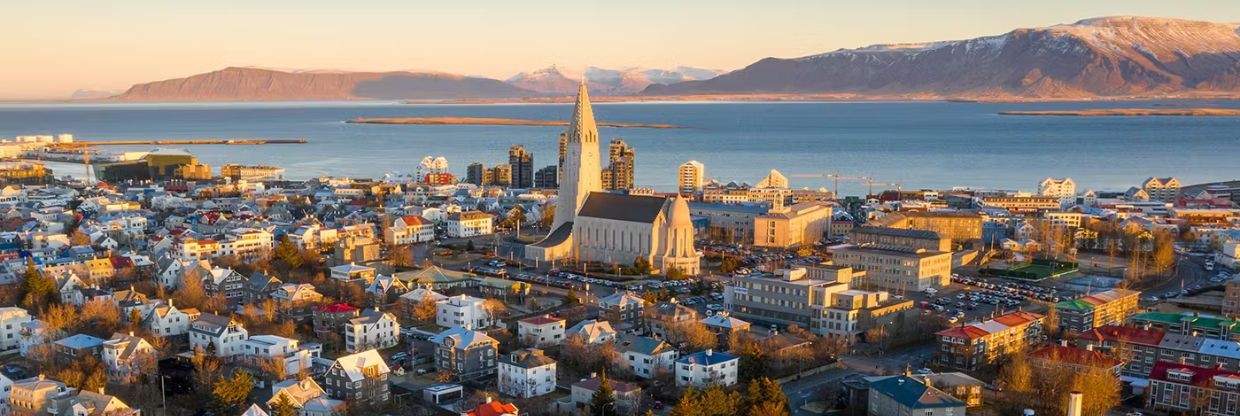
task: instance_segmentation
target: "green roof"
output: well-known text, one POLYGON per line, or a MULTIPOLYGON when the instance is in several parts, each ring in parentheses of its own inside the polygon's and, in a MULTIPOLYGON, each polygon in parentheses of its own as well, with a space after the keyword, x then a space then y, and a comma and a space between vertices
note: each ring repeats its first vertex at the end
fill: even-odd
POLYGON ((1090 303, 1080 299, 1076 299, 1072 300, 1068 300, 1062 301, 1056 304, 1056 309, 1069 309, 1081 311, 1087 311, 1091 310, 1095 307, 1090 303))
POLYGON ((1208 315, 1197 315, 1162 312, 1144 312, 1132 316, 1130 319, 1137 321, 1146 321, 1159 323, 1167 325, 1180 325, 1185 322, 1189 323, 1193 328, 1201 328, 1218 329, 1224 327, 1229 327, 1232 333, 1240 333, 1240 322, 1220 317, 1208 315))

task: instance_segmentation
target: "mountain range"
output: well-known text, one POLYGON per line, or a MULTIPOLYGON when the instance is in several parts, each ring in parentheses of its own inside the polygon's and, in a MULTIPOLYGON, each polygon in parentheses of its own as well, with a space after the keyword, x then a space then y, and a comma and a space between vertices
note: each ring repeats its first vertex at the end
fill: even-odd
POLYGON ((520 73, 506 80, 428 72, 399 71, 387 72, 295 71, 233 67, 188 77, 135 85, 112 99, 123 101, 239 101, 399 99, 412 100, 491 100, 542 99, 571 95, 583 77, 596 95, 638 99, 673 99, 680 97, 728 99, 804 98, 989 99, 1067 99, 1205 97, 1240 97, 1240 25, 1165 18, 1120 16, 1088 19, 1069 24, 1013 30, 1003 34, 963 40, 908 44, 883 44, 794 58, 766 58, 730 73, 682 66, 671 69, 630 68, 610 69, 591 67, 578 74, 552 67, 520 73))
POLYGON ((915 44, 886 44, 853 49, 845 49, 792 59, 768 58, 712 79, 651 86, 642 92, 647 95, 745 94, 837 94, 892 97, 1077 99, 1101 97, 1240 96, 1240 25, 1162 18, 1120 16, 1088 19, 1071 24, 1016 30, 1000 35, 963 40, 915 44))

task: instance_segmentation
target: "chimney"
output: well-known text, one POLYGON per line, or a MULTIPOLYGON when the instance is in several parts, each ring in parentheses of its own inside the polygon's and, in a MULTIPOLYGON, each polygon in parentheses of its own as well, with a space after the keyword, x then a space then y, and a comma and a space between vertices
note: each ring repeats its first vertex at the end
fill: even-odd
POLYGON ((1066 347, 1068 346, 1068 342, 1065 338, 1065 340, 1061 340, 1060 343, 1062 347, 1066 347))
POLYGON ((710 356, 713 354, 713 350, 708 348, 708 349, 705 350, 705 354, 706 356, 710 356))
POLYGON ((132 331, 128 331, 128 335, 131 337, 135 336, 134 335, 134 331, 130 330, 132 331))
POLYGON ((1086 345, 1086 350, 1090 351, 1094 351, 1094 345, 1091 343, 1087 344, 1086 345))
POLYGON ((488 395, 488 396, 485 397, 484 402, 484 403, 488 403, 488 404, 492 402, 492 397, 488 395))
POLYGON ((170 308, 174 307, 173 303, 173 299, 172 298, 168 298, 167 301, 167 303, 170 308))
POLYGON ((1082 416, 1083 394, 1078 391, 1074 391, 1069 394, 1067 416, 1082 416))

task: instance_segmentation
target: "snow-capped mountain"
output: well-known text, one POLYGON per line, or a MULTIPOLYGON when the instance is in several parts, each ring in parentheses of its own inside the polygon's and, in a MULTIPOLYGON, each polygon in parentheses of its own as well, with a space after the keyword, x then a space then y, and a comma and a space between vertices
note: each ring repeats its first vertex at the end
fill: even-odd
POLYGON ((1074 98, 1116 96, 1149 97, 1177 95, 1240 95, 1240 25, 1175 19, 1125 16, 1088 19, 1071 24, 1014 30, 1005 34, 964 40, 913 44, 877 45, 790 59, 766 58, 746 67, 708 80, 683 82, 670 85, 652 85, 643 93, 656 95, 760 93, 819 93, 990 98, 1074 98))
POLYGON ((582 72, 575 72, 553 66, 535 71, 520 73, 508 79, 508 83, 514 86, 547 94, 561 95, 575 93, 578 84, 583 77, 587 80, 592 93, 603 95, 630 95, 641 91, 653 84, 668 84, 686 81, 709 79, 723 72, 721 71, 681 66, 671 69, 632 68, 620 69, 612 69, 589 67, 582 72))

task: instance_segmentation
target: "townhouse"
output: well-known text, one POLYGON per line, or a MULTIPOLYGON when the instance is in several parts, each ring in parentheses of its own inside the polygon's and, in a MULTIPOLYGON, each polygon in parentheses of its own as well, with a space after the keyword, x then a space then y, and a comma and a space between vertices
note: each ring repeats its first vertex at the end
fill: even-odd
POLYGON ((400 340, 400 327, 394 315, 390 313, 381 311, 376 307, 361 311, 359 315, 349 320, 344 326, 345 350, 351 352, 359 352, 370 349, 386 349, 396 346, 400 340))

